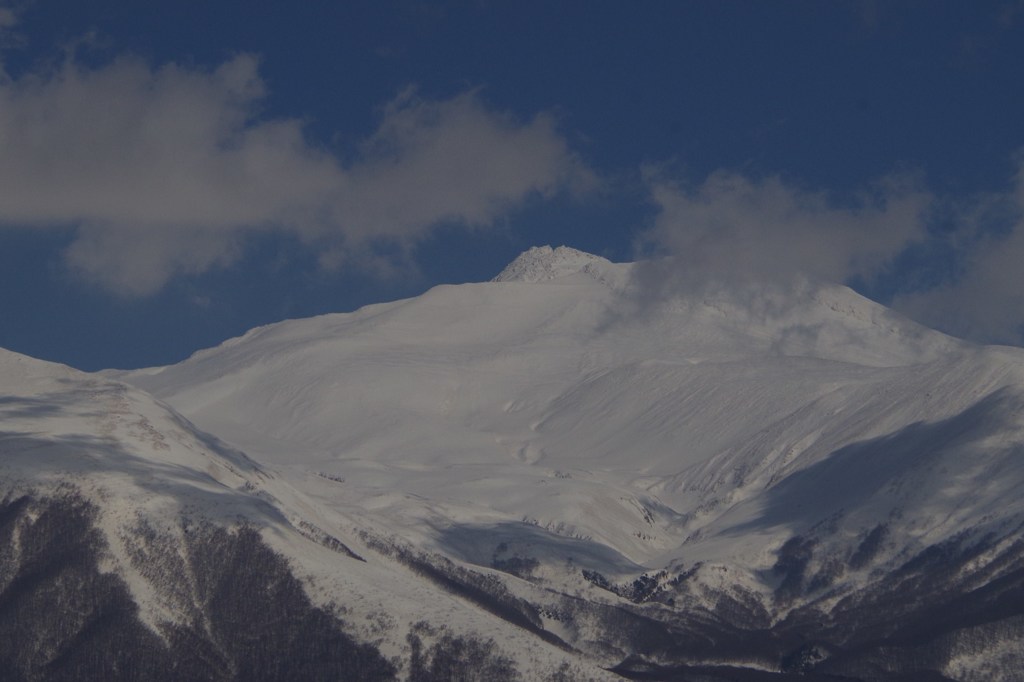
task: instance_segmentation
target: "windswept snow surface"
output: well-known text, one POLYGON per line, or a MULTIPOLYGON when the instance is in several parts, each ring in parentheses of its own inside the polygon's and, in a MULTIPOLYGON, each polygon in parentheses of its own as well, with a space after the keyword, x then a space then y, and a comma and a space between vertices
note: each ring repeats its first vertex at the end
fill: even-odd
MULTIPOLYGON (((96 524, 101 538, 98 570, 123 579, 143 623, 170 645, 173 628, 198 628, 198 636, 211 636, 216 647, 216 632, 201 622, 211 605, 203 595, 213 578, 196 567, 202 549, 188 533, 203 535, 209 522, 226 529, 255 528, 268 546, 285 557, 313 601, 332 614, 340 607, 350 634, 398 661, 408 656, 407 633, 414 632, 429 645, 442 634, 500 643, 496 655, 529 650, 531 655, 515 662, 520 674, 539 679, 570 663, 596 680, 614 677, 468 601, 454 599, 450 588, 421 576, 433 559, 413 553, 382 524, 363 524, 320 504, 238 450, 199 429, 166 405, 127 384, 0 349, 0 521, 6 537, 14 539, 0 554, 0 584, 5 610, 26 600, 25 589, 57 594, 69 587, 67 573, 89 565, 87 555, 65 556, 61 547, 34 542, 31 548, 18 545, 54 501, 81 500, 97 512, 96 524)), ((72 598, 59 614, 32 613, 33 623, 49 638, 26 655, 58 665, 62 650, 71 651, 87 640, 89 615, 72 598), (85 617, 87 630, 76 639, 75 622, 85 617)), ((276 614, 280 628, 270 634, 288 640, 303 623, 285 623, 283 614, 276 614)), ((247 581, 266 566, 252 566, 248 574, 238 575, 238 566, 213 567, 247 581)), ((110 628, 122 627, 135 614, 130 609, 109 620, 110 628)), ((341 486, 340 478, 310 478, 328 491, 341 486)), ((194 641, 186 647, 193 655, 203 647, 194 641)), ((268 593, 282 577, 274 575, 266 589, 268 593)), ((246 598, 259 601, 268 595, 252 594, 246 598)))
MULTIPOLYGON (((428 649, 469 633, 511 655, 522 679, 604 679, 613 665, 637 674, 731 679, 736 669, 844 675, 854 679, 909 679, 920 673, 998 679, 1021 665, 1024 577, 1024 351, 972 346, 917 325, 843 287, 803 282, 786 286, 718 285, 672 292, 662 263, 618 264, 565 247, 529 249, 491 282, 439 287, 412 299, 262 327, 170 367, 92 375, 0 350, 0 459, 7 529, 35 521, 21 494, 73 489, 95 506, 105 543, 102 569, 124 579, 146 626, 165 637, 182 629, 214 641, 203 577, 160 568, 210 550, 187 534, 193 519, 257 529, 263 542, 284 556, 315 604, 343 611, 346 630, 411 671, 414 640, 428 649)), ((14 543, 1 558, 12 572, 31 558, 14 543)))
POLYGON ((279 472, 324 505, 397 528, 411 540, 487 566, 502 542, 554 569, 568 562, 614 577, 698 562, 738 565, 753 576, 773 563, 784 539, 828 522, 838 543, 898 518, 891 544, 909 552, 979 525, 996 526, 1024 512, 1017 490, 1023 482, 1024 353, 1015 349, 974 347, 921 327, 841 286, 803 284, 786 290, 720 289, 644 301, 636 284, 641 264, 617 264, 564 247, 540 247, 523 254, 490 283, 437 287, 417 298, 259 328, 177 365, 123 374, 122 378, 165 400, 198 424, 279 472))

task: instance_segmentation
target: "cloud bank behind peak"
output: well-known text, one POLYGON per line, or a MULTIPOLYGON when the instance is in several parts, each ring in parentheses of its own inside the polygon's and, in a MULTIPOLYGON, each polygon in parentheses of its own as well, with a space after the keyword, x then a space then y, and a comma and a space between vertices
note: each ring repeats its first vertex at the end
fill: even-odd
POLYGON ((776 176, 753 177, 729 170, 714 171, 700 183, 682 184, 656 170, 648 172, 648 189, 656 212, 650 226, 638 236, 637 249, 643 255, 664 256, 649 267, 637 270, 638 301, 658 301, 677 294, 723 293, 742 299, 756 298, 768 291, 797 291, 807 279, 841 283, 860 282, 891 307, 929 326, 973 341, 1019 344, 1024 340, 1024 241, 1024 153, 1015 158, 1016 172, 1005 189, 955 198, 938 196, 915 175, 888 175, 857 194, 837 195, 800 186, 776 176))
POLYGON ((359 155, 348 163, 307 139, 301 119, 260 117, 267 91, 255 55, 241 54, 210 70, 171 64, 154 67, 135 57, 121 57, 98 67, 87 67, 70 58, 52 68, 0 81, 0 227, 74 228, 77 236, 65 252, 66 262, 76 273, 122 296, 145 296, 160 290, 172 276, 228 265, 238 257, 245 234, 252 230, 287 230, 323 253, 324 264, 352 264, 354 256, 371 254, 370 244, 382 239, 405 251, 442 222, 484 228, 528 199, 584 189, 596 183, 595 175, 570 149, 551 116, 541 113, 526 122, 487 107, 475 89, 444 100, 425 99, 406 89, 383 108, 377 131, 361 145, 359 155))

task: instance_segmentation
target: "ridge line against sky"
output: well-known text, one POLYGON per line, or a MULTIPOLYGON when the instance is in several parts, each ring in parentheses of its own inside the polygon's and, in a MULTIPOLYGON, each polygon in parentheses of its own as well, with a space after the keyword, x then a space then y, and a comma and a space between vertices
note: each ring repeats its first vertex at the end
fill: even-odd
POLYGON ((1024 161, 1024 2, 805 2, 440 2, 271 3, 257 11, 235 2, 183 2, 156 8, 109 0, 88 4, 37 0, 0 4, 0 346, 87 369, 165 364, 257 325, 413 295, 436 283, 487 280, 529 245, 563 243, 616 260, 667 254, 675 263, 655 291, 686 292, 713 282, 786 281, 797 275, 844 283, 930 326, 980 342, 1024 343, 1024 161))

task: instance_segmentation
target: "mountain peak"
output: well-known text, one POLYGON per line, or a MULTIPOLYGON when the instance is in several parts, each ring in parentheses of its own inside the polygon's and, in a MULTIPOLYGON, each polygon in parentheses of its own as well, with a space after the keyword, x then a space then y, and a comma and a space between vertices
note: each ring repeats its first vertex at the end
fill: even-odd
POLYGON ((531 248, 521 254, 508 265, 491 281, 498 282, 542 282, 581 272, 587 272, 593 274, 595 270, 612 264, 604 258, 565 246, 554 248, 548 245, 531 248))

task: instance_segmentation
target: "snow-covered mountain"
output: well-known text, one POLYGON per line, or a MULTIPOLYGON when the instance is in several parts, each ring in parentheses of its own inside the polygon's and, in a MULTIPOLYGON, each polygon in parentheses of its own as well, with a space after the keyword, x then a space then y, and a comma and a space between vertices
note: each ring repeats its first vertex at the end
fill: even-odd
MULTIPOLYGON (((117 576, 151 650, 173 658, 191 640, 212 651, 208 679, 238 679, 245 654, 232 650, 218 620, 239 621, 208 588, 203 566, 216 566, 222 583, 233 581, 211 548, 244 545, 281 571, 252 581, 288 586, 294 622, 316 623, 362 673, 329 660, 306 678, 455 679, 457 668, 490 679, 767 679, 799 673, 810 679, 1011 679, 1024 665, 1024 398, 1024 350, 973 346, 919 326, 843 287, 813 283, 672 288, 663 263, 616 264, 572 249, 543 247, 525 252, 491 282, 437 287, 417 298, 262 327, 170 367, 89 375, 7 353, 0 360, 6 529, 16 538, 48 504, 76 505, 96 535, 97 574, 117 576)), ((14 541, 4 578, 28 561, 14 541)))
POLYGON ((393 537, 319 505, 279 477, 137 388, 0 349, 0 536, 0 679, 23 680, 388 680, 400 675, 429 680, 449 679, 472 667, 484 679, 517 679, 513 673, 540 679, 593 667, 587 676, 612 677, 542 630, 533 608, 493 584, 486 593, 472 585, 486 578, 461 569, 442 557, 418 552, 393 537), (503 650, 532 652, 528 660, 514 662, 503 650))

